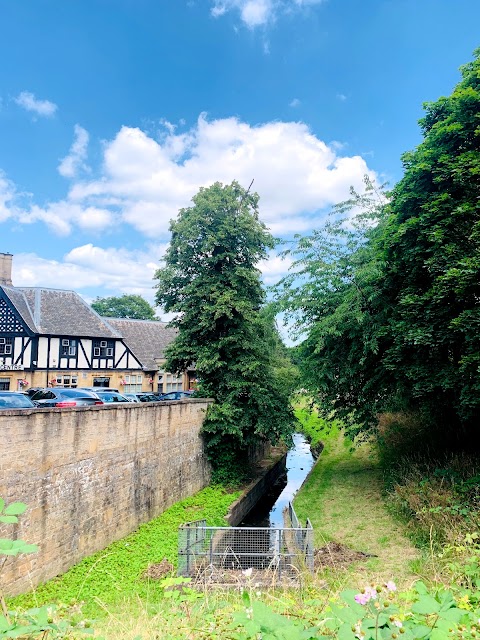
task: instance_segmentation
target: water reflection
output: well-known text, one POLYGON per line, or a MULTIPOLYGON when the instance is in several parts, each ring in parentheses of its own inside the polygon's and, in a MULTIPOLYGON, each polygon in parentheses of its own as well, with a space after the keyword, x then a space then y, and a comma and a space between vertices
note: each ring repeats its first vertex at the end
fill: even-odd
POLYGON ((293 498, 302 485, 314 463, 314 459, 310 447, 303 434, 297 433, 293 435, 293 447, 288 451, 286 465, 287 473, 257 504, 247 515, 244 520, 239 526, 283 527, 283 510, 293 498))

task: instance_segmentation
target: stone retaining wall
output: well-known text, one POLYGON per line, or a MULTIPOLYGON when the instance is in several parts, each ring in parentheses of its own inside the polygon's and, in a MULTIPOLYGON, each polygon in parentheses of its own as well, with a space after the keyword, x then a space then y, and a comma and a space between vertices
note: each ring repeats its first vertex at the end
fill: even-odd
POLYGON ((65 409, 0 411, 0 495, 6 502, 23 501, 30 506, 17 525, 0 525, 0 537, 17 537, 40 546, 38 553, 8 561, 1 578, 6 592, 11 595, 20 593, 64 572, 84 557, 104 548, 113 541, 123 537, 176 502, 204 488, 209 482, 210 470, 204 454, 200 431, 209 400, 192 399, 183 401, 65 409))

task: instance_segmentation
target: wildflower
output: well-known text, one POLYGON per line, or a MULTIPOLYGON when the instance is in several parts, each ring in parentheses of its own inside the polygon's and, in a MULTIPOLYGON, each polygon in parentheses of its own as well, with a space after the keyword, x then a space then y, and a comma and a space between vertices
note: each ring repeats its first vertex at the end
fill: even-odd
POLYGON ((403 625, 401 621, 397 619, 394 619, 393 622, 394 625, 399 628, 403 627, 403 625))
POLYGON ((387 590, 392 592, 397 590, 397 588, 394 582, 392 581, 387 581, 389 582, 385 583, 385 586, 387 590))
POLYGON ((365 605, 369 602, 370 598, 367 594, 368 593, 360 593, 356 595, 355 595, 354 599, 358 604, 365 605))
POLYGON ((247 576, 245 577, 250 577, 252 574, 253 568, 249 568, 247 569, 242 571, 243 575, 247 576))

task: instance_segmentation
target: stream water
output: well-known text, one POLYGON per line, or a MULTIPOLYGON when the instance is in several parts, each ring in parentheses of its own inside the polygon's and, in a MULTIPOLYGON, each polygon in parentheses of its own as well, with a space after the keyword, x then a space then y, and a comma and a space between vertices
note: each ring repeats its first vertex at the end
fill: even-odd
POLYGON ((302 485, 315 462, 308 443, 302 434, 296 432, 293 436, 293 447, 287 452, 286 469, 286 474, 274 485, 270 489, 246 516, 239 526, 274 527, 283 527, 283 510, 293 498, 302 485))

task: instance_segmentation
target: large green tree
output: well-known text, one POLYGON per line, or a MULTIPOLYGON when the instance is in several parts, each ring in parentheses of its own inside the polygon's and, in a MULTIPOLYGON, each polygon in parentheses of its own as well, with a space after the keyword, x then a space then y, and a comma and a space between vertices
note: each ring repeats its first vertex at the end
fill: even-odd
POLYGON ((141 295, 125 294, 119 297, 112 296, 103 298, 97 297, 91 306, 100 315, 110 317, 135 319, 152 320, 157 320, 153 307, 141 295))
POLYGON ((480 49, 472 61, 462 68, 462 79, 451 95, 425 105, 426 114, 420 122, 424 136, 423 142, 413 151, 402 156, 406 174, 393 190, 390 208, 391 214, 384 241, 384 254, 387 267, 382 284, 382 292, 389 309, 389 331, 392 342, 385 354, 384 361, 386 368, 397 372, 402 393, 414 404, 435 418, 436 422, 456 428, 478 427, 480 418, 480 49))
POLYGON ((473 61, 462 68, 462 79, 451 95, 425 105, 426 115, 420 122, 424 138, 417 148, 403 156, 405 174, 385 201, 368 180, 365 194, 352 193, 352 199, 336 208, 332 220, 307 238, 300 238, 292 252, 296 258, 295 269, 286 281, 282 299, 285 308, 296 315, 298 328, 307 337, 297 350, 309 388, 316 394, 320 405, 364 429, 374 426, 379 411, 402 408, 419 413, 443 435, 477 431, 480 423, 480 49, 473 61))
POLYGON ((265 439, 275 442, 290 435, 293 421, 288 394, 277 382, 268 341, 272 334, 266 330, 266 321, 260 312, 264 301, 264 293, 257 264, 276 243, 258 216, 258 195, 250 193, 234 181, 231 185, 215 184, 208 188, 202 188, 193 199, 193 206, 180 210, 178 218, 171 222, 171 241, 165 257, 165 266, 156 272, 157 288, 156 302, 167 311, 177 314, 171 324, 178 328, 178 336, 166 351, 166 369, 179 372, 195 364, 202 394, 214 398, 215 402, 209 408, 204 425, 204 433, 211 460, 218 467, 235 464, 245 456, 249 446, 265 439))

